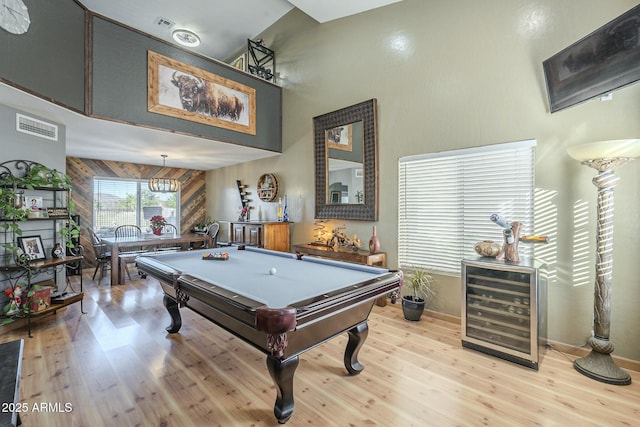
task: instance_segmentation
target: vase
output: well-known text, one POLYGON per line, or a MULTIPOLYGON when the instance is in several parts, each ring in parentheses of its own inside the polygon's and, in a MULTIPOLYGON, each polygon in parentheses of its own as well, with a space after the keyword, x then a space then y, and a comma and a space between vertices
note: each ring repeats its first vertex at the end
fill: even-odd
POLYGON ((380 242, 377 236, 376 231, 376 226, 373 226, 373 234, 370 239, 369 242, 369 250, 370 254, 377 254, 380 250, 380 242))
POLYGON ((53 259, 60 259, 64 258, 64 252, 60 244, 56 242, 51 252, 52 258, 53 259))
POLYGON ((160 236, 162 233, 162 228, 152 228, 152 231, 154 235, 156 235, 160 236))

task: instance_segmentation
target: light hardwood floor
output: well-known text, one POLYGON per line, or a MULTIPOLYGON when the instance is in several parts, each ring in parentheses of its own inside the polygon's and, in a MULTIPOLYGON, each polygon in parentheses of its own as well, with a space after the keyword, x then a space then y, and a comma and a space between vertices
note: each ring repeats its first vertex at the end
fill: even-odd
MULTIPOLYGON (((164 329, 170 319, 162 304, 161 290, 155 279, 135 279, 112 289, 105 278, 101 287, 85 278, 85 315, 77 303, 35 324, 31 339, 23 328, 0 335, 0 343, 25 337, 25 345, 20 400, 28 410, 22 414, 23 426, 277 426, 273 412, 275 390, 266 368, 264 355, 191 311, 183 310, 183 326, 179 334, 168 335, 164 329)), ((633 371, 631 386, 613 386, 594 381, 576 372, 568 355, 549 349, 538 372, 460 346, 460 325, 426 316, 419 322, 406 322, 397 306, 380 307, 375 306, 369 320, 370 332, 358 359, 367 367, 359 376, 349 376, 341 362, 347 336, 341 336, 302 355, 294 382, 296 405, 289 426, 640 426, 640 375, 633 371)))

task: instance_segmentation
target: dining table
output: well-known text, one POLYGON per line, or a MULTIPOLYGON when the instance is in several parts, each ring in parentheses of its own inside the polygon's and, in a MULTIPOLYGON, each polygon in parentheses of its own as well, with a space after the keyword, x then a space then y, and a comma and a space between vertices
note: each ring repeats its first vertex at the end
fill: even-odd
POLYGON ((149 248, 149 251, 154 251, 154 249, 162 246, 189 243, 203 242, 207 247, 211 247, 212 240, 208 234, 198 233, 186 233, 182 234, 166 233, 159 235, 148 233, 144 233, 138 236, 116 237, 103 237, 102 241, 108 246, 111 253, 111 286, 119 285, 119 255, 123 249, 136 247, 149 248))

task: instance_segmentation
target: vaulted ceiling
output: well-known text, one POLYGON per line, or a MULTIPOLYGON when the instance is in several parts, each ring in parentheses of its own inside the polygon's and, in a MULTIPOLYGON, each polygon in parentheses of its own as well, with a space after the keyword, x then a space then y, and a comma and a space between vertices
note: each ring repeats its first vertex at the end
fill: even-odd
MULTIPOLYGON (((296 7, 320 23, 329 21, 393 3, 401 0, 250 0, 222 1, 218 0, 77 0, 91 11, 172 43, 171 31, 179 28, 192 30, 200 36, 201 44, 193 51, 214 59, 225 60, 245 46, 247 39, 253 39, 292 9, 296 7)), ((276 153, 236 145, 110 122, 86 117, 17 90, 7 85, 0 84, 0 98, 4 104, 66 125, 67 156, 130 162, 135 159, 136 163, 160 165, 163 159, 157 153, 167 154, 167 166, 207 170, 272 156, 276 153)))

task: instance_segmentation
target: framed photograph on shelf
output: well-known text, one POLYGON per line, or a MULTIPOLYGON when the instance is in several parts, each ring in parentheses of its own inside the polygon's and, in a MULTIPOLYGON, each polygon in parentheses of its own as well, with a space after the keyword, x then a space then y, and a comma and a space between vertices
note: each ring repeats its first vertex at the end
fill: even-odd
POLYGON ((39 211, 43 209, 43 198, 38 196, 25 195, 25 200, 24 207, 26 210, 35 211, 39 211))
POLYGON ((23 209, 26 210, 30 219, 48 218, 47 209, 43 207, 43 198, 38 196, 28 195, 28 194, 24 196, 25 200, 23 204, 23 209))
POLYGON ((46 259, 46 257, 41 238, 38 234, 38 236, 28 236, 18 237, 17 239, 19 247, 28 255, 31 260, 42 260, 46 259))
POLYGON ((154 52, 148 51, 148 111, 180 119, 187 120, 253 135, 256 135, 256 89, 164 56, 154 52))

